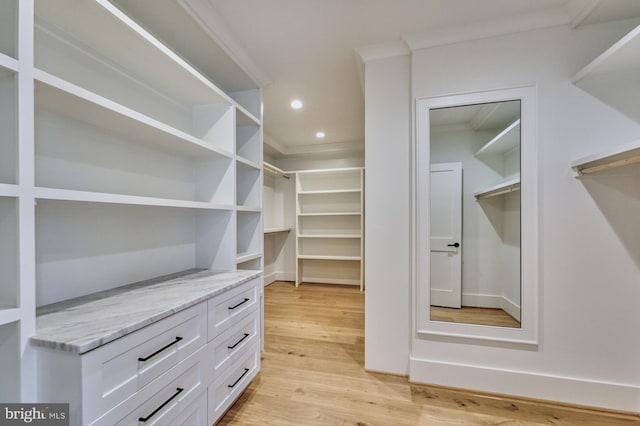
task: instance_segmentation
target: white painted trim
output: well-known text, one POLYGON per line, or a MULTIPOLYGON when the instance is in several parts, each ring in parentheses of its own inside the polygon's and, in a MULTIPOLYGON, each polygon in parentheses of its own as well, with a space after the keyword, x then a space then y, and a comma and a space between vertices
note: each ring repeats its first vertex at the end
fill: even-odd
POLYGON ((640 387, 635 385, 599 381, 592 379, 561 376, 550 374, 544 374, 482 366, 469 365, 410 357, 410 370, 409 381, 416 383, 433 384, 492 392, 553 401, 634 412, 640 411, 640 387))
POLYGON ((487 20, 464 25, 448 26, 421 33, 403 35, 402 38, 412 51, 451 44, 523 32, 556 26, 567 25, 571 20, 564 9, 559 7, 552 12, 547 10, 507 19, 487 20))
POLYGON ((273 82, 273 79, 259 67, 241 47, 236 43, 229 30, 228 26, 211 4, 205 0, 178 0, 178 2, 185 10, 202 28, 211 38, 215 43, 221 47, 260 88, 266 87, 273 82))
POLYGON ((307 283, 316 284, 314 283, 323 284, 350 285, 357 286, 361 285, 359 279, 336 279, 324 277, 309 277, 303 276, 300 283, 307 283))
POLYGON ((602 0, 591 0, 587 1, 583 0, 572 0, 567 3, 566 7, 570 14, 574 15, 573 16, 570 22, 570 27, 574 29, 581 25, 593 12, 597 7, 601 4, 602 0))
POLYGON ((264 286, 270 285, 272 283, 276 281, 282 281, 295 282, 295 272, 289 272, 275 271, 264 275, 264 286))
POLYGON ((409 48, 405 41, 400 40, 398 41, 394 41, 354 48, 356 53, 364 63, 375 60, 408 55, 411 53, 409 48))

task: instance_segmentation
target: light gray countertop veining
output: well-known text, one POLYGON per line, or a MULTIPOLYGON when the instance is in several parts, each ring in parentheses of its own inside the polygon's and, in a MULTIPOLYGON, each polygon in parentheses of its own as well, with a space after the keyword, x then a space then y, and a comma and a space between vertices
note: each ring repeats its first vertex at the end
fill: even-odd
POLYGON ((199 303, 260 276, 262 272, 244 270, 224 272, 201 270, 196 272, 190 271, 182 275, 178 274, 133 284, 38 308, 36 335, 30 338, 32 345, 78 353, 84 353, 199 303))

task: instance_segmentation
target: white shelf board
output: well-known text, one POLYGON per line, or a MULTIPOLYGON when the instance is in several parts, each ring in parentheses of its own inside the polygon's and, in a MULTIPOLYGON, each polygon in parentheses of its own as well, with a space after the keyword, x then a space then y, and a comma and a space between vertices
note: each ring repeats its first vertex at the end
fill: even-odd
POLYGON ((504 153, 519 145, 520 141, 520 119, 517 119, 503 130, 486 144, 476 152, 475 156, 490 154, 504 153))
POLYGON ((236 160, 243 165, 259 171, 263 168, 258 164, 241 156, 236 156, 236 160))
POLYGON ((496 185, 475 193, 474 195, 477 200, 503 195, 509 193, 520 190, 520 178, 518 177, 500 183, 496 185))
POLYGON ((291 227, 284 227, 282 228, 268 228, 264 229, 264 235, 272 235, 279 234, 288 233, 291 231, 291 227))
POLYGON ((290 177, 287 172, 286 172, 275 166, 269 163, 265 162, 263 162, 263 170, 274 175, 282 177, 286 179, 290 179, 290 177))
POLYGON ((356 261, 360 261, 362 257, 358 256, 344 256, 322 255, 297 255, 298 259, 309 260, 333 260, 356 261))
POLYGON ((312 174, 316 174, 337 173, 347 173, 351 172, 360 171, 364 169, 364 167, 347 167, 343 168, 337 168, 315 169, 307 169, 287 171, 287 173, 312 174))
POLYGON ((360 216, 362 212, 326 212, 324 213, 299 213, 298 216, 301 217, 324 216, 360 216))
POLYGON ((234 206, 200 202, 180 200, 128 195, 70 190, 53 188, 35 187, 34 194, 36 199, 48 200, 71 201, 128 205, 167 207, 189 209, 212 210, 232 210, 234 206))
POLYGON ((299 191, 298 194, 301 195, 319 195, 330 194, 353 193, 362 193, 361 189, 357 189, 353 188, 355 189, 347 189, 325 190, 321 190, 303 191, 299 191))
MULTIPOLYGON (((640 24, 588 64, 572 77, 572 83, 578 83, 587 77, 610 72, 624 70, 636 69, 640 68, 640 24)), ((631 90, 629 93, 637 93, 631 90)))
POLYGON ((18 70, 18 61, 15 59, 2 53, 0 53, 0 67, 9 70, 13 72, 17 72, 18 70))
POLYGON ((82 1, 68 0, 37 1, 35 9, 38 25, 46 25, 64 29, 64 33, 74 38, 95 51, 106 53, 109 60, 123 67, 130 73, 151 86, 162 90, 174 99, 188 105, 199 105, 223 102, 235 106, 236 102, 170 49, 107 0, 82 1))
POLYGON ((7 197, 18 197, 19 193, 19 188, 17 185, 9 184, 0 184, 0 196, 7 197))
POLYGON ((253 260, 258 259, 262 256, 262 252, 246 252, 244 253, 238 253, 236 257, 236 264, 238 264, 253 260))
POLYGON ((299 234, 298 237, 306 239, 360 239, 362 236, 359 234, 299 234))
POLYGON ((598 172, 607 169, 640 162, 640 140, 635 141, 606 151, 591 155, 586 156, 575 160, 570 164, 573 170, 576 172, 577 176, 587 174, 598 172))
POLYGON ((236 210, 240 212, 260 213, 262 209, 258 207, 255 207, 238 205, 237 207, 236 205, 236 210))
POLYGON ((21 312, 20 308, 0 306, 0 326, 8 324, 14 322, 21 320, 21 312))
POLYGON ((261 126, 261 121, 242 106, 236 103, 236 110, 237 108, 236 117, 236 124, 239 126, 261 126))
POLYGON ((182 155, 188 155, 193 158, 212 157, 223 157, 231 159, 233 155, 225 150, 214 147, 199 139, 147 116, 130 109, 43 71, 35 69, 34 74, 36 81, 36 105, 48 109, 58 111, 86 123, 115 132, 132 141, 141 142, 151 146, 182 155))

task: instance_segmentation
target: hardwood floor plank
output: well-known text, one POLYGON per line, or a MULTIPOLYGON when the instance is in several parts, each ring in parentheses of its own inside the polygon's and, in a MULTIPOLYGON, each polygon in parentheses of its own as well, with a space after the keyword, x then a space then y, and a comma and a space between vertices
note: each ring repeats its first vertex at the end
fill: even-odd
POLYGON ((329 425, 380 426, 413 425, 445 426, 458 425, 554 425, 619 426, 640 425, 640 416, 617 414, 515 398, 430 386, 412 384, 404 377, 364 371, 364 294, 354 287, 311 284, 296 288, 292 283, 276 282, 265 288, 265 350, 262 355, 262 368, 260 373, 221 420, 220 425, 324 426, 329 425))

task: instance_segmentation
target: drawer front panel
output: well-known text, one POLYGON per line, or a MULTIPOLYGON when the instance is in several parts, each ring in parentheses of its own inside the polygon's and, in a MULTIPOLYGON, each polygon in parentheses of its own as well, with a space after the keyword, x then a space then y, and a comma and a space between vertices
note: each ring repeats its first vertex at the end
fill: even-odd
POLYGON ((183 410, 174 421, 174 425, 185 426, 211 426, 208 424, 207 407, 207 393, 205 391, 188 407, 183 410))
POLYGON ((248 385, 258 372, 260 367, 260 358, 259 345, 256 344, 246 352, 244 356, 239 361, 232 365, 221 375, 219 379, 213 381, 208 390, 208 397, 209 423, 213 424, 219 419, 248 385))
POLYGON ((181 412, 185 409, 201 394, 204 389, 203 375, 205 374, 202 363, 198 363, 183 374, 155 394, 115 424, 118 426, 123 426, 127 425, 136 426, 143 424, 151 426, 154 425, 176 425, 175 421, 181 412))
POLYGON ((202 347, 206 342, 207 331, 206 312, 206 303, 201 303, 99 348, 83 356, 85 360, 83 367, 87 373, 87 381, 85 389, 89 390, 86 395, 87 401, 86 409, 95 414, 92 418, 107 411, 126 399, 202 347))
POLYGON ((212 298, 208 302, 208 338, 211 340, 230 327, 240 321, 250 312, 257 309, 259 300, 259 279, 255 279, 230 291, 212 298))
POLYGON ((210 368, 210 382, 219 377, 229 366, 237 361, 242 355, 246 353, 247 348, 252 346, 259 338, 258 315, 259 311, 254 311, 240 322, 222 333, 207 345, 208 359, 212 361, 210 368))

